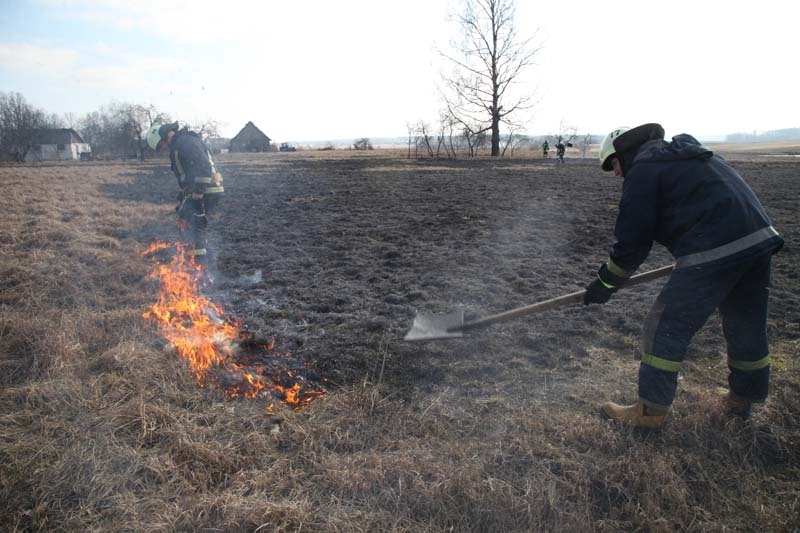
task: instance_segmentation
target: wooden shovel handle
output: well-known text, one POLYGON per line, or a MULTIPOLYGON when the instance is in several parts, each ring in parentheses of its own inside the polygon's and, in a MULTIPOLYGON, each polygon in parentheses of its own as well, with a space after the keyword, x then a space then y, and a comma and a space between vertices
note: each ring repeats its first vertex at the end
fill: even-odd
MULTIPOLYGON (((504 312, 487 316, 447 330, 450 331, 461 331, 475 328, 507 320, 521 316, 547 310, 582 301, 585 294, 586 290, 576 292, 511 310, 504 312)), ((648 282, 655 279, 667 276, 674 270, 674 265, 670 265, 632 276, 619 288, 624 288, 648 282)))

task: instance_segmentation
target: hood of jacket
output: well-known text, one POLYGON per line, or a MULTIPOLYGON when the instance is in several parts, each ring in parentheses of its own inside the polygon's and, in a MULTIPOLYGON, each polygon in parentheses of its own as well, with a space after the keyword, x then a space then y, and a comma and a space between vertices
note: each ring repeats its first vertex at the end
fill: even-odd
POLYGON ((668 143, 662 140, 652 140, 645 143, 640 147, 633 161, 635 163, 639 163, 665 161, 675 161, 693 159, 708 159, 713 156, 713 152, 704 146, 696 139, 692 136, 688 134, 681 134, 673 137, 671 142, 668 143))

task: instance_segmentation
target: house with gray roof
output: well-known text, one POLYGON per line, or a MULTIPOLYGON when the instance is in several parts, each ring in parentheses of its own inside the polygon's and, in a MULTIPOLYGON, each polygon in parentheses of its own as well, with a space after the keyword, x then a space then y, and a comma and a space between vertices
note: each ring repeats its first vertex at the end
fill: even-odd
POLYGON ((82 160, 90 158, 91 148, 73 128, 52 128, 50 129, 32 129, 30 135, 30 147, 24 160, 28 161, 63 160, 82 160))
POLYGON ((230 140, 229 152, 265 152, 270 151, 270 145, 271 139, 258 128, 250 121, 249 121, 235 137, 230 140))

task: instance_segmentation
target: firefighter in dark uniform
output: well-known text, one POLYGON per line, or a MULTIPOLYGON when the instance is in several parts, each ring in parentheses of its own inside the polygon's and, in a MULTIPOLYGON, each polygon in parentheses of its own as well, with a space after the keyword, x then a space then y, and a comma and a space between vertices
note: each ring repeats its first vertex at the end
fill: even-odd
POLYGON ((557 154, 557 158, 560 163, 564 163, 565 150, 566 148, 564 144, 561 140, 559 140, 556 146, 557 154))
POLYGON ((646 320, 640 356, 638 402, 624 407, 609 401, 601 406, 602 415, 631 426, 654 428, 662 426, 676 394, 679 371, 691 339, 715 310, 719 310, 727 346, 728 390, 721 403, 723 412, 747 418, 753 405, 767 399, 770 374, 770 362, 766 332, 767 310, 772 256, 784 243, 753 191, 728 163, 687 134, 676 135, 671 142, 664 141, 664 128, 651 122, 632 129, 617 128, 602 141, 600 156, 602 169, 625 179, 615 229, 615 241, 609 259, 599 270, 597 278, 587 288, 584 303, 606 303, 614 292, 634 273, 648 255, 654 241, 664 245, 676 259, 676 267, 654 304, 646 320))
POLYGON ((542 145, 543 157, 543 158, 547 158, 548 157, 549 149, 549 144, 547 140, 546 139, 542 145))
POLYGON ((194 263, 205 267, 208 263, 208 248, 206 232, 208 224, 208 218, 220 201, 223 195, 222 177, 217 171, 211 154, 198 134, 185 128, 179 129, 178 122, 150 127, 147 136, 147 143, 155 150, 167 146, 171 162, 171 168, 177 179, 179 188, 178 199, 179 203, 176 209, 179 215, 179 223, 191 226, 194 244, 191 253, 194 263))

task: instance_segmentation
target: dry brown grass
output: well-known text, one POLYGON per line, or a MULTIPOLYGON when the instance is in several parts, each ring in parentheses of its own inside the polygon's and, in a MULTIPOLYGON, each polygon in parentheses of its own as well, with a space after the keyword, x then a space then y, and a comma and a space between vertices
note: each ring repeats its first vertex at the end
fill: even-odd
POLYGON ((729 157, 744 156, 748 155, 759 157, 763 160, 768 158, 772 158, 778 156, 788 156, 797 157, 800 153, 800 141, 774 141, 776 142, 752 143, 733 143, 727 142, 713 143, 709 143, 709 147, 713 150, 717 151, 729 157))
MULTIPOLYGON (((256 401, 230 401, 215 390, 199 389, 175 354, 140 317, 157 292, 145 277, 151 265, 138 254, 154 236, 174 237, 169 216, 170 187, 160 162, 145 164, 98 164, 0 168, 2 226, 0 235, 0 523, 5 531, 666 531, 793 531, 800 525, 800 375, 797 338, 781 337, 773 348, 777 368, 772 401, 749 423, 719 419, 701 407, 715 402, 712 391, 721 374, 703 362, 690 364, 668 432, 646 433, 618 428, 594 415, 594 399, 634 393, 633 383, 621 383, 619 376, 635 377, 635 364, 604 348, 579 359, 580 374, 539 367, 537 380, 520 385, 520 361, 510 356, 496 361, 504 373, 489 384, 465 381, 459 389, 443 383, 399 392, 383 370, 403 367, 396 341, 387 338, 354 382, 333 388, 304 411, 280 411, 281 424, 256 401)), ((391 163, 393 156, 353 154, 379 167, 391 163)), ((304 161, 302 154, 289 154, 280 161, 304 161)), ((454 373, 464 363, 452 359, 454 373)))

